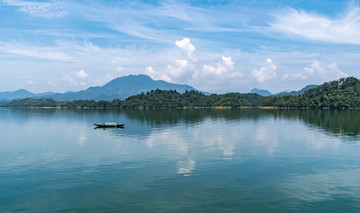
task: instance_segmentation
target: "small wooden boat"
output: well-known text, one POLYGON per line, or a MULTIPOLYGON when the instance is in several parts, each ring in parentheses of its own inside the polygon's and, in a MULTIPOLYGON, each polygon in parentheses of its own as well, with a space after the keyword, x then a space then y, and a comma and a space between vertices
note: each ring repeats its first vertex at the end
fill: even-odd
POLYGON ((94 123, 94 125, 98 128, 111 128, 109 127, 116 128, 124 128, 124 124, 119 124, 115 122, 105 122, 100 124, 94 123))

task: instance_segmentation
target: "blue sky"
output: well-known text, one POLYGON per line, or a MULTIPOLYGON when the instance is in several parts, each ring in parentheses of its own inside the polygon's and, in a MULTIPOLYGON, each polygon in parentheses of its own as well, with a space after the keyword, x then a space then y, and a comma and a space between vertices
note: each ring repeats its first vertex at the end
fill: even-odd
POLYGON ((332 0, 302 1, 298 0, 266 1, 255 0, 243 1, 108 1, 40 1, 0 0, 0 91, 11 91, 23 88, 33 92, 80 90, 92 86, 102 85, 116 77, 132 74, 146 74, 154 78, 176 83, 188 84, 200 90, 214 92, 240 91, 247 92, 254 87, 277 92, 287 90, 297 90, 309 84, 318 84, 348 76, 360 77, 359 69, 360 61, 360 14, 359 1, 336 1, 332 0))

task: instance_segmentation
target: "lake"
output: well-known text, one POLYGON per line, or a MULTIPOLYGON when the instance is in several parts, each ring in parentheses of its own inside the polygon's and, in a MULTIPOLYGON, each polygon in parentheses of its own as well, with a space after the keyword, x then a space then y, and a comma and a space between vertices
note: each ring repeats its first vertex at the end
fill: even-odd
POLYGON ((229 110, 90 110, 44 109, 10 109, 2 108, 0 114, 0 212, 360 212, 360 111, 314 111, 245 109, 229 110), (115 121, 125 123, 125 128, 94 129, 93 122, 115 121))

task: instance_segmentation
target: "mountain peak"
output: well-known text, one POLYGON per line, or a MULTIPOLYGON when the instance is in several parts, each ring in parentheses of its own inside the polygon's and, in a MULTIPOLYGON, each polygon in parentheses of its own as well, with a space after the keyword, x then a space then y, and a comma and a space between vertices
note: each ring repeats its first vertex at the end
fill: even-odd
POLYGON ((118 83, 119 81, 124 82, 133 81, 137 82, 142 81, 154 81, 153 79, 148 76, 143 74, 138 74, 140 75, 130 75, 118 77, 112 80, 103 86, 109 85, 113 85, 111 84, 118 83))
POLYGON ((46 96, 54 99, 59 101, 78 100, 85 99, 102 100, 106 100, 110 101, 117 98, 120 99, 124 99, 130 96, 135 95, 140 93, 158 89, 165 90, 175 90, 182 93, 188 90, 197 90, 191 86, 185 85, 175 84, 164 81, 155 81, 150 77, 141 73, 140 75, 131 75, 119 77, 116 78, 107 83, 103 86, 89 87, 88 89, 77 92, 68 93, 64 94, 56 94, 52 96, 46 96))
POLYGON ((15 91, 10 92, 10 91, 5 92, 1 92, 0 95, 0 100, 8 100, 19 99, 27 97, 31 97, 36 95, 24 89, 20 89, 15 91))
POLYGON ((258 94, 264 96, 269 96, 273 95, 272 93, 267 90, 260 89, 254 88, 248 93, 253 93, 258 94))
POLYGON ((288 92, 287 91, 281 92, 275 95, 280 96, 295 95, 299 95, 304 93, 306 91, 317 87, 319 85, 308 85, 306 86, 300 90, 296 91, 292 91, 288 92))

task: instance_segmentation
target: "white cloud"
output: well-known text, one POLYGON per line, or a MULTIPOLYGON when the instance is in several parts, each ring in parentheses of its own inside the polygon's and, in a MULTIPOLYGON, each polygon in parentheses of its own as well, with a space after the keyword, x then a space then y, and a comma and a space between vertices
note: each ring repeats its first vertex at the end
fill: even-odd
POLYGON ((178 80, 186 80, 181 78, 187 77, 193 70, 194 65, 192 63, 185 59, 178 59, 174 61, 173 65, 168 65, 165 71, 165 72, 171 79, 178 80))
POLYGON ((265 66, 264 66, 259 69, 255 69, 251 72, 251 76, 253 76, 258 82, 262 83, 269 80, 276 78, 276 72, 275 72, 277 68, 275 64, 273 63, 271 58, 267 58, 266 61, 265 66))
MULTIPOLYGON (((190 39, 185 38, 181 41, 176 41, 178 47, 186 53, 186 55, 181 55, 165 68, 161 70, 156 70, 151 66, 146 67, 146 74, 155 79, 159 79, 164 80, 169 82, 180 83, 184 83, 189 84, 196 87, 200 86, 203 89, 214 89, 214 86, 219 86, 227 84, 231 81, 232 83, 244 75, 240 71, 235 70, 234 63, 231 56, 221 56, 221 61, 214 65, 207 60, 202 63, 199 62, 193 53, 196 48, 191 44, 190 39)), ((237 84, 240 82, 238 80, 237 84)))
POLYGON ((55 87, 57 84, 52 81, 48 81, 48 84, 52 86, 53 87, 55 87))
POLYGON ((223 64, 224 64, 229 67, 233 67, 234 63, 235 62, 233 62, 231 57, 227 57, 223 56, 222 57, 223 64))
POLYGON ((173 65, 167 65, 166 69, 162 71, 155 70, 152 66, 150 66, 146 67, 146 71, 145 73, 155 80, 162 80, 170 82, 175 82, 177 78, 179 78, 185 73, 187 61, 176 60, 173 65))
POLYGON ((146 72, 144 72, 152 78, 158 80, 162 80, 170 82, 172 82, 172 79, 166 74, 165 73, 154 70, 151 66, 147 66, 149 67, 146 67, 146 72))
POLYGON ((69 85, 74 86, 83 86, 87 85, 83 80, 89 75, 83 70, 81 70, 75 73, 69 74, 71 75, 66 75, 62 77, 62 80, 68 83, 69 85))
POLYGON ((331 18, 313 13, 309 13, 305 11, 290 8, 281 13, 275 14, 275 21, 269 24, 273 30, 283 33, 292 34, 312 40, 345 44, 360 44, 360 7, 352 5, 348 11, 341 16, 335 18, 331 18))
POLYGON ((23 43, 15 42, 0 42, 0 52, 2 52, 15 55, 26 56, 43 59, 51 60, 68 61, 72 59, 71 56, 70 56, 62 51, 60 47, 56 48, 48 46, 36 46, 32 44, 23 43))
POLYGON ((102 78, 97 78, 95 81, 96 85, 103 85, 116 78, 121 76, 122 74, 123 68, 121 67, 116 67, 116 72, 110 73, 108 73, 101 77, 102 78))
POLYGON ((11 0, 4 0, 3 2, 8 5, 11 6, 19 7, 18 11, 21 12, 31 15, 44 18, 60 18, 67 14, 66 13, 61 2, 41 2, 31 1, 11 0))
POLYGON ((151 77, 155 79, 165 80, 165 81, 181 83, 187 83, 196 69, 196 64, 194 64, 196 61, 195 57, 192 54, 196 48, 192 45, 189 38, 184 38, 183 40, 175 42, 178 48, 179 48, 186 53, 186 56, 182 55, 179 55, 178 58, 174 60, 172 64, 168 64, 163 71, 155 71, 150 65, 146 69, 146 73, 151 77))
POLYGON ((117 72, 122 72, 123 70, 123 68, 119 66, 117 66, 116 69, 117 72))
POLYGON ((236 79, 243 76, 243 74, 239 72, 234 70, 234 63, 231 57, 221 56, 221 62, 216 64, 216 66, 208 64, 201 64, 196 62, 192 62, 191 59, 179 59, 175 60, 172 64, 167 65, 165 69, 161 71, 154 70, 153 67, 149 66, 146 69, 146 74, 155 79, 159 79, 164 80, 169 82, 184 83, 190 84, 194 86, 201 85, 221 85, 226 81, 236 79))
POLYGON ((104 74, 106 75, 101 78, 96 79, 96 85, 101 85, 101 86, 107 83, 117 77, 113 76, 115 75, 109 74, 104 74))
POLYGON ((85 70, 81 70, 77 72, 76 75, 77 77, 83 79, 87 77, 88 77, 89 74, 84 71, 85 70))
POLYGON ((67 75, 65 76, 64 77, 63 75, 62 80, 70 84, 71 85, 77 85, 77 83, 74 78, 71 77, 67 75))
POLYGON ((31 80, 27 80, 27 84, 32 85, 36 84, 35 83, 35 81, 31 80))
POLYGON ((205 64, 203 65, 202 69, 195 71, 194 76, 193 74, 193 79, 199 81, 206 79, 207 82, 211 84, 218 84, 227 79, 230 77, 241 77, 242 75, 241 73, 237 72, 233 72, 234 70, 234 62, 233 62, 231 57, 227 57, 223 56, 220 58, 222 59, 220 64, 219 62, 216 66, 213 66, 205 64))
POLYGON ((328 64, 327 66, 322 66, 319 61, 314 61, 309 67, 305 67, 304 70, 309 76, 318 76, 325 80, 333 80, 349 76, 348 74, 343 72, 339 69, 335 63, 328 64))
POLYGON ((282 79, 285 80, 304 80, 311 79, 314 81, 321 83, 325 81, 336 80, 340 78, 348 77, 349 75, 340 70, 337 66, 336 63, 332 63, 324 66, 318 61, 316 59, 313 63, 308 66, 304 67, 303 72, 295 73, 288 73, 283 75, 282 79))
POLYGON ((190 55, 197 49, 191 44, 193 43, 191 43, 189 38, 184 38, 180 41, 177 40, 175 43, 180 49, 189 55, 190 55))
POLYGON ((306 74, 302 73, 287 73, 283 75, 282 79, 285 80, 304 80, 308 79, 308 76, 306 74))

